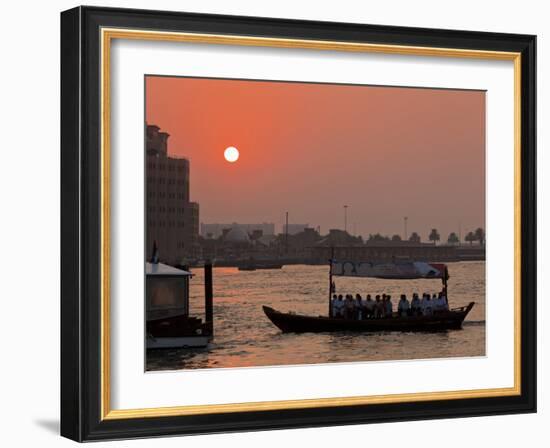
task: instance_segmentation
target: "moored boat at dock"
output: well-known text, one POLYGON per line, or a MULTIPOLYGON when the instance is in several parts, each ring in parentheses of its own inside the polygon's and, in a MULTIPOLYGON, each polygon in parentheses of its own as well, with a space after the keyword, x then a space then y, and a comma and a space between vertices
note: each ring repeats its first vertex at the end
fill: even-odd
POLYGON ((239 271, 248 271, 263 270, 278 269, 282 269, 283 265, 282 263, 275 261, 262 261, 254 262, 255 261, 237 266, 239 271))
POLYGON ((193 274, 186 270, 172 267, 154 260, 146 263, 146 349, 177 348, 198 348, 207 346, 213 335, 212 296, 212 264, 205 264, 205 320, 195 316, 190 316, 189 303, 189 282, 193 274))

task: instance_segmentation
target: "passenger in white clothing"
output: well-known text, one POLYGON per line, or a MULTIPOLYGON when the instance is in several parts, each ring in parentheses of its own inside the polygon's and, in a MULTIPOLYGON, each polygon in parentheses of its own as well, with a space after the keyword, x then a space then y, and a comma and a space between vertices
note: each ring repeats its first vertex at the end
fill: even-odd
POLYGON ((425 317, 426 316, 432 315, 433 311, 433 306, 432 301, 430 298, 430 294, 424 294, 424 296, 421 302, 422 313, 425 317))
POLYGON ((334 317, 339 318, 343 318, 344 316, 344 310, 345 304, 343 298, 344 297, 340 294, 334 305, 335 305, 335 312, 334 317))
POLYGON ((366 299, 364 302, 365 314, 365 318, 374 318, 375 301, 373 301, 370 294, 367 294, 366 299))
POLYGON ((445 297, 441 291, 438 295, 436 303, 436 307, 435 307, 438 312, 443 312, 448 311, 448 306, 446 297, 445 297))
POLYGON ((355 318, 358 320, 362 320, 364 317, 364 306, 361 295, 357 293, 354 302, 355 318))
POLYGON ((392 317, 393 313, 393 304, 391 300, 391 296, 389 295, 386 296, 385 309, 385 313, 386 317, 392 317))
POLYGON ((413 297, 411 303, 411 314, 415 316, 421 314, 421 302, 419 298, 417 293, 413 293, 413 297))
POLYGON ((374 316, 376 318, 382 318, 384 315, 384 304, 380 299, 380 295, 376 295, 375 299, 374 316))
POLYGON ((355 302, 352 295, 351 294, 347 294, 345 299, 344 302, 345 307, 344 308, 344 317, 347 319, 353 319, 354 315, 355 306, 355 302))
POLYGON ((330 317, 336 318, 338 305, 337 306, 338 297, 335 293, 332 297, 331 304, 331 315, 330 317))
POLYGON ((406 297, 406 295, 402 294, 400 300, 398 304, 398 314, 402 317, 404 317, 410 315, 410 306, 409 302, 406 297))

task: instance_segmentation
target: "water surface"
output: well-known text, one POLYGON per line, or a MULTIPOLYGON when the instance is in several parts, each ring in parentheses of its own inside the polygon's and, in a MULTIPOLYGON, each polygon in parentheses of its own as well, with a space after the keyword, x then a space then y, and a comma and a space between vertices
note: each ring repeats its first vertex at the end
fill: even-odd
MULTIPOLYGON (((300 265, 286 266, 279 270, 240 271, 235 268, 214 268, 214 338, 208 349, 155 350, 147 352, 147 370, 163 370, 309 364, 319 363, 417 359, 480 356, 485 355, 485 262, 449 262, 449 302, 451 307, 463 306, 472 301, 476 302, 462 329, 438 333, 405 333, 397 332, 369 333, 283 334, 264 315, 261 305, 268 305, 280 311, 291 311, 312 315, 326 315, 328 311, 328 266, 312 266, 300 265)), ((410 300, 412 292, 440 292, 441 280, 386 280, 367 278, 335 277, 338 294, 391 294, 395 309, 399 295, 405 292, 410 300)), ((190 308, 193 315, 204 316, 203 269, 195 269, 190 290, 190 308)))

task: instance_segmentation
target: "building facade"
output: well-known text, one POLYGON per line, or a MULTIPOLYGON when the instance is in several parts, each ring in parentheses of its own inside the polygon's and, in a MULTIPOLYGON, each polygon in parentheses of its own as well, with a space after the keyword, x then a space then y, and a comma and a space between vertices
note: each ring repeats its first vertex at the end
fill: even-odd
POLYGON ((160 127, 153 125, 146 125, 146 258, 150 260, 155 242, 157 247, 160 261, 174 265, 184 265, 200 257, 200 249, 198 241, 199 225, 199 204, 190 201, 190 164, 188 159, 168 156, 168 142, 169 134, 160 131, 160 127))

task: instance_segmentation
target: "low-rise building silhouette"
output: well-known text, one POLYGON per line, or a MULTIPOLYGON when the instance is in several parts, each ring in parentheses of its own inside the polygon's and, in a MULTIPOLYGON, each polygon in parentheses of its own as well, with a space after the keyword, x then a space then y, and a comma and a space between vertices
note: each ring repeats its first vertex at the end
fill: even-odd
POLYGON ((275 227, 274 223, 263 223, 249 224, 232 222, 234 223, 200 223, 200 233, 203 238, 216 239, 225 234, 223 233, 235 229, 239 229, 248 234, 252 234, 256 231, 261 231, 262 235, 273 235, 275 232, 275 227))

